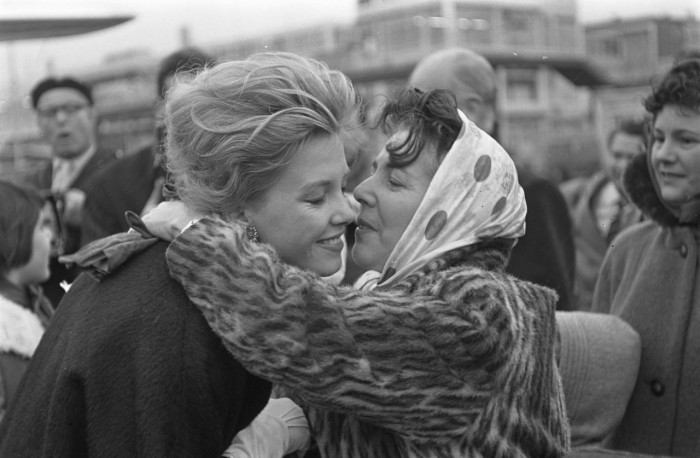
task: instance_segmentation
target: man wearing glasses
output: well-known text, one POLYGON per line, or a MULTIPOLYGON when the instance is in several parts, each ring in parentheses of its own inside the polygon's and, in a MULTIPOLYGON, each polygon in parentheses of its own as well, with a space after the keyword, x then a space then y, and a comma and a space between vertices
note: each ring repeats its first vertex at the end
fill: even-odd
MULTIPOLYGON (((57 228, 57 244, 56 255, 73 253, 80 247, 82 212, 87 190, 95 172, 116 158, 113 152, 101 151, 97 148, 96 117, 91 89, 86 84, 71 78, 57 78, 50 77, 37 83, 31 92, 31 100, 37 115, 37 121, 42 137, 52 147, 52 160, 44 167, 32 173, 26 180, 48 195, 55 208, 57 228)), ((77 274, 77 270, 70 270, 58 263, 54 256, 51 267, 52 277, 43 285, 46 294, 56 306, 64 293, 59 284, 64 281, 71 282, 77 274)))

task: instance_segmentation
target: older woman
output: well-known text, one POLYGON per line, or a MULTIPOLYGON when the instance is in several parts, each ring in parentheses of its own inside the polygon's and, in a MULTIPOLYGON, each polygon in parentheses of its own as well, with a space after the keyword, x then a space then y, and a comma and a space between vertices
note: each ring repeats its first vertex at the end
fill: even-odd
MULTIPOLYGON (((165 256, 167 244, 135 234, 123 234, 89 247, 87 257, 106 255, 101 282, 83 274, 68 292, 36 352, 19 392, 0 429, 0 457, 220 457, 238 431, 247 426, 269 400, 270 384, 246 371, 226 350, 179 285, 169 277, 165 256), (129 251, 141 251, 116 269, 110 259, 116 253, 123 261, 129 251)), ((343 147, 359 130, 357 97, 348 79, 317 62, 286 54, 264 54, 210 68, 191 81, 176 85, 167 104, 168 160, 178 174, 177 186, 184 200, 200 211, 246 221, 289 263, 326 275, 340 269, 341 233, 355 215, 342 190, 348 168, 343 147)))
MULTIPOLYGON (((362 205, 353 254, 358 263, 377 272, 361 279, 367 290, 334 287, 307 270, 285 265, 285 254, 262 242, 273 242, 256 221, 259 234, 208 216, 193 223, 172 243, 167 254, 170 270, 235 357, 253 373, 282 386, 306 408, 321 455, 336 458, 349 457, 562 456, 568 448, 568 429, 559 377, 554 361, 554 312, 557 297, 551 290, 512 278, 503 272, 512 246, 524 231, 525 205, 513 163, 504 150, 458 111, 454 99, 444 91, 411 91, 385 108, 382 121, 392 137, 375 161, 373 175, 356 188, 355 195, 362 205)), ((319 190, 316 202, 325 202, 328 196, 319 190)))
POLYGON ((602 267, 594 298, 593 310, 615 314, 627 321, 640 334, 642 345, 641 367, 635 389, 622 422, 610 443, 614 448, 647 453, 694 457, 700 456, 700 360, 698 356, 700 349, 700 291, 698 277, 700 206, 700 59, 690 59, 677 63, 659 82, 645 101, 645 107, 653 118, 651 146, 647 154, 632 163, 625 174, 625 186, 632 200, 650 219, 621 234, 612 246, 602 267))

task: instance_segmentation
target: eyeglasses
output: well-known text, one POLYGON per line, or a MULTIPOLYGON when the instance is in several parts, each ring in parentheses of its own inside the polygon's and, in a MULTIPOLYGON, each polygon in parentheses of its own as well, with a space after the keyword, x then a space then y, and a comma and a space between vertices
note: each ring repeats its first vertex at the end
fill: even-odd
POLYGON ((83 104, 66 104, 52 107, 48 107, 37 109, 38 116, 45 119, 52 119, 56 118, 59 112, 63 112, 67 117, 73 116, 83 109, 87 108, 87 105, 83 104))

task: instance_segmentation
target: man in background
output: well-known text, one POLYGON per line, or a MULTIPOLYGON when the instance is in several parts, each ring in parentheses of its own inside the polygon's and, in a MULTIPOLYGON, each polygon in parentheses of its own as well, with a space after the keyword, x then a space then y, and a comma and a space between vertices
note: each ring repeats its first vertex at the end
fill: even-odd
MULTIPOLYGON (((571 219, 564 199, 557 187, 545 180, 534 176, 526 170, 518 168, 519 181, 523 189, 528 209, 526 220, 526 234, 520 238, 513 250, 507 271, 519 278, 553 288, 559 295, 557 310, 573 310, 573 291, 575 256, 571 219)), ((423 90, 446 89, 452 91, 456 97, 458 108, 482 130, 495 138, 496 122, 496 75, 491 65, 483 56, 463 48, 453 48, 435 52, 418 63, 409 79, 409 85, 423 90)))
POLYGON ((113 152, 98 148, 96 129, 96 113, 91 89, 88 85, 73 78, 49 78, 39 81, 31 91, 31 101, 37 116, 37 122, 43 139, 49 143, 52 153, 52 159, 46 166, 34 171, 24 178, 50 198, 55 210, 57 241, 51 263, 51 277, 43 286, 45 293, 55 306, 65 293, 59 284, 73 281, 78 272, 76 268, 69 269, 57 262, 57 255, 71 254, 81 247, 81 229, 85 201, 90 191, 91 183, 98 171, 117 158, 113 152))
POLYGON ((645 126, 642 121, 626 119, 610 132, 607 139, 607 151, 604 157, 604 168, 590 177, 571 180, 562 184, 561 189, 568 203, 575 229, 576 263, 575 295, 577 309, 587 311, 591 308, 592 298, 601 264, 607 251, 616 235, 624 229, 642 220, 642 214, 627 198, 623 190, 622 181, 622 173, 633 158, 645 152, 645 126))
POLYGON ((162 112, 164 99, 173 82, 175 75, 193 74, 209 65, 213 65, 214 59, 196 48, 184 48, 167 56, 161 61, 157 76, 157 101, 154 114, 156 121, 153 143, 115 162, 100 173, 88 195, 83 223, 83 242, 85 243, 117 233, 127 231, 129 227, 124 216, 125 211, 132 211, 138 214, 144 214, 163 200, 163 186, 165 182, 165 171, 163 161, 164 126, 162 120, 162 112))

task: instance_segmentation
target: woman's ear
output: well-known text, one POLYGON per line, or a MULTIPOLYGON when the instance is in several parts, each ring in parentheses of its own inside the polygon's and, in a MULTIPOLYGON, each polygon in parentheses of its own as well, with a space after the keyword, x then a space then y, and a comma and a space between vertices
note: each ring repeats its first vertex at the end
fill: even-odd
POLYGON ((248 207, 243 207, 236 211, 231 214, 231 218, 243 225, 247 225, 251 224, 249 216, 251 212, 248 207))

